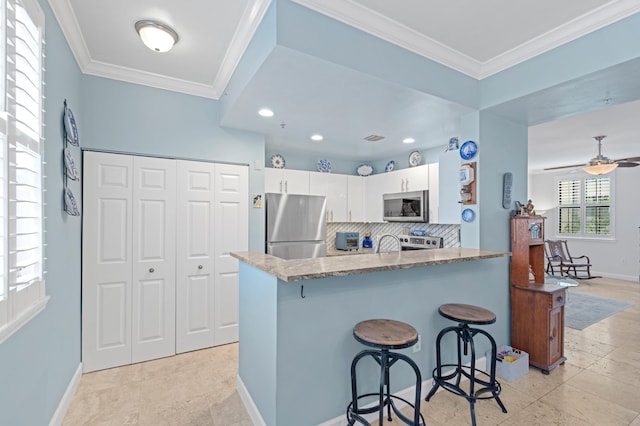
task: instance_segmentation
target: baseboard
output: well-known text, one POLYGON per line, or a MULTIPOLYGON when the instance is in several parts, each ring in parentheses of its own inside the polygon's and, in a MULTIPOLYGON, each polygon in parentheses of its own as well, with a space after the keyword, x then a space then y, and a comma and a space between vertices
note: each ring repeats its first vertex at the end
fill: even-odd
POLYGON ((600 276, 606 278, 616 279, 635 282, 636 281, 640 281, 640 277, 636 275, 624 275, 606 272, 602 272, 594 271, 594 272, 590 273, 595 276, 600 276))
MULTIPOLYGON (((319 424, 318 426, 344 426, 346 420, 345 413, 319 424)), ((415 385, 402 390, 393 394, 409 401, 415 400, 415 385)), ((433 385, 433 379, 431 378, 422 381, 421 388, 421 398, 423 404, 424 402, 424 398, 431 389, 433 385)), ((477 359, 475 364, 477 370, 485 371, 486 365, 486 357, 477 359)), ((378 420, 378 413, 373 412, 362 416, 369 422, 373 422, 378 420)), ((407 404, 400 400, 396 400, 396 408, 401 409, 407 406, 407 404)), ((367 405, 364 408, 376 405, 376 401, 367 405)), ((451 370, 444 373, 446 375, 454 370, 451 370)), ((440 387, 437 392, 443 391, 440 387)), ((348 402, 345 404, 345 408, 348 402)), ((466 381, 467 379, 461 380, 466 381)))
POLYGON ((246 410, 252 421, 253 425, 258 426, 267 426, 259 411, 239 375, 237 377, 237 391, 244 405, 246 410))
POLYGON ((49 426, 61 426, 63 422, 64 418, 79 384, 80 380, 82 376, 82 363, 80 363, 77 368, 69 383, 61 400, 53 416, 50 421, 49 426))

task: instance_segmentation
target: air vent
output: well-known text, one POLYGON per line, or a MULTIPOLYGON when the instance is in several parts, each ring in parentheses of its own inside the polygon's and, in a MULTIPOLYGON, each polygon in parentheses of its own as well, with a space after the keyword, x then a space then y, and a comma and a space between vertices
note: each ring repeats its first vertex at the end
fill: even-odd
POLYGON ((381 140, 385 138, 384 136, 377 135, 371 134, 363 139, 372 142, 376 142, 381 140))

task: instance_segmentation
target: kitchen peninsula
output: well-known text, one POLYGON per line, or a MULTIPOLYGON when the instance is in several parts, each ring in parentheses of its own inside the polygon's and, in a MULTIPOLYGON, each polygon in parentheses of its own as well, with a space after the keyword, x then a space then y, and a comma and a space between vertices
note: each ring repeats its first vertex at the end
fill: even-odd
MULTIPOLYGON (((485 327, 500 345, 509 343, 509 252, 459 248, 453 248, 287 260, 256 252, 236 252, 231 255, 240 260, 240 342, 238 390, 256 424, 286 426, 291 425, 344 424, 344 411, 350 399, 350 363, 355 354, 364 348, 352 338, 352 327, 359 321, 375 318, 388 318, 408 322, 419 331, 421 351, 404 350, 420 367, 424 382, 429 382, 435 363, 434 340, 441 329, 452 324, 437 314, 438 306, 443 303, 464 303, 480 305, 496 313, 497 323, 485 327)), ((410 388, 412 380, 408 373, 400 368, 394 374, 393 392, 410 388)), ((377 390, 377 369, 373 363, 364 367, 372 372, 361 382, 362 390, 377 390)), ((476 352, 484 353, 482 346, 476 352)))

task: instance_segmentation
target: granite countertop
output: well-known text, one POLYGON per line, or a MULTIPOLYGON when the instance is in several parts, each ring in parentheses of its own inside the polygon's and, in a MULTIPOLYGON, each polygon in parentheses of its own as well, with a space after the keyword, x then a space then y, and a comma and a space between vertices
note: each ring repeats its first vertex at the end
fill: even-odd
POLYGON ((286 260, 262 253, 243 251, 245 252, 231 252, 232 256, 248 264, 277 277, 285 282, 289 282, 338 276, 342 276, 434 265, 454 263, 509 256, 510 252, 505 252, 457 247, 451 248, 381 253, 338 255, 318 258, 286 260))

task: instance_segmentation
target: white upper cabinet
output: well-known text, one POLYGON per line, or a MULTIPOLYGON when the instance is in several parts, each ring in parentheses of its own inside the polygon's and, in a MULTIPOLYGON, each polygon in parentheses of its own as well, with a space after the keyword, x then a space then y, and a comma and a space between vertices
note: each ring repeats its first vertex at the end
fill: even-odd
POLYGON ((429 223, 440 223, 439 220, 439 163, 433 163, 429 165, 428 171, 429 177, 429 204, 428 219, 429 223))
POLYGON ((285 169, 269 168, 265 168, 265 193, 297 194, 308 195, 309 193, 309 171, 285 169))
POLYGON ((460 224, 460 205, 460 185, 459 181, 460 157, 457 150, 453 151, 444 152, 440 155, 439 162, 438 178, 439 196, 439 208, 438 223, 449 224, 460 224))
POLYGON ((336 174, 315 172, 309 172, 309 195, 325 195, 327 200, 326 222, 347 222, 347 175, 336 174))
POLYGON ((347 176, 347 222, 365 222, 365 180, 364 182, 365 177, 359 176, 347 176))

